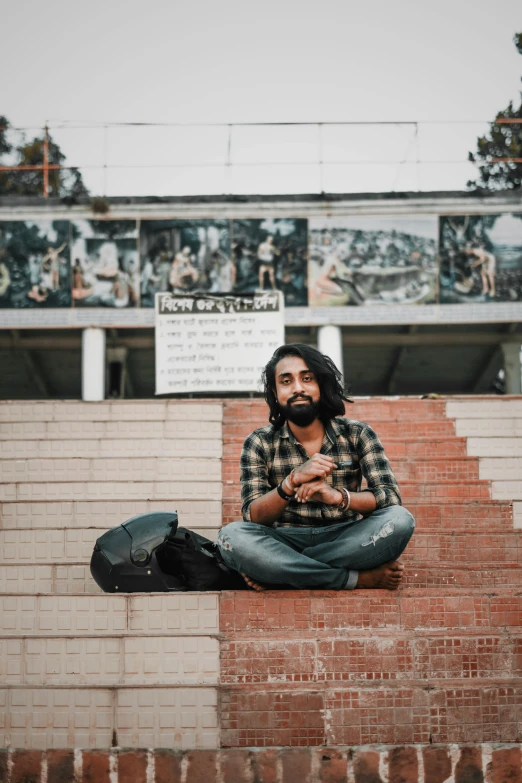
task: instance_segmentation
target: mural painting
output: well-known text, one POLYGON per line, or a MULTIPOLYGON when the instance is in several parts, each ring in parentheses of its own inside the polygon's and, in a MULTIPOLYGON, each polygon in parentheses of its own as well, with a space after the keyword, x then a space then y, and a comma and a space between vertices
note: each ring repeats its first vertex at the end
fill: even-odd
POLYGON ((69 307, 71 303, 70 252, 70 225, 68 221, 0 221, 0 308, 28 308, 43 307, 54 308, 69 307))
POLYGON ((318 218, 309 220, 310 261, 309 266, 309 301, 311 306, 335 306, 383 304, 415 304, 434 303, 437 298, 437 222, 435 217, 397 217, 383 217, 318 218))
POLYGON ((230 256, 229 221, 225 220, 151 220, 141 222, 140 232, 141 282, 141 302, 144 307, 154 307, 154 295, 159 292, 184 293, 194 293, 198 291, 209 293, 225 293, 233 291, 235 283, 235 269, 230 256))
POLYGON ((232 255, 235 268, 235 281, 234 292, 239 293, 259 291, 279 290, 283 292, 286 306, 304 306, 308 305, 307 286, 307 219, 276 219, 268 218, 263 220, 234 220, 232 229, 233 243, 232 255))
POLYGON ((522 214, 503 214, 499 215, 480 215, 446 216, 440 218, 440 303, 452 303, 506 301, 522 301, 522 214))
POLYGON ((76 220, 71 223, 72 239, 71 261, 72 267, 72 298, 74 307, 96 307, 100 306, 122 308, 139 306, 139 270, 137 240, 137 230, 135 221, 98 220, 76 220))

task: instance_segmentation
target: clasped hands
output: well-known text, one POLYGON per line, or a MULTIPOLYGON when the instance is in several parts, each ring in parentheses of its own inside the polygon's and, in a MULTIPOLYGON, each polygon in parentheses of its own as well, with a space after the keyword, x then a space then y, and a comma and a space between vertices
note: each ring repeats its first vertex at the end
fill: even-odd
POLYGON ((286 483, 296 490, 295 499, 301 503, 312 501, 322 502, 329 505, 338 505, 340 501, 340 492, 325 481, 337 466, 333 459, 329 456, 317 453, 299 467, 295 469, 291 475, 291 479, 287 478, 286 483))

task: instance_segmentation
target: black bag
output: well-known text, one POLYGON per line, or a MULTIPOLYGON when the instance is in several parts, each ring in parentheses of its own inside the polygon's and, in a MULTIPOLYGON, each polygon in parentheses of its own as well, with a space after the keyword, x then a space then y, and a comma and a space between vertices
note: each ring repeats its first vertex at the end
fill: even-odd
POLYGON ((162 571, 182 579, 184 584, 184 589, 192 591, 212 591, 249 589, 240 574, 228 568, 223 561, 219 549, 215 543, 195 532, 181 527, 177 529, 175 535, 167 540, 162 548, 157 553, 157 559, 162 571))

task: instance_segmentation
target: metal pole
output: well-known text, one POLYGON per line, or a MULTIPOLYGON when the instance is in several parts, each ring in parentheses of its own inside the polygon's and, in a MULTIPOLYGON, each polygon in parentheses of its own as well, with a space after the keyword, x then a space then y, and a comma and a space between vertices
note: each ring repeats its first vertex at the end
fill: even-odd
POLYGON ((49 139, 48 126, 46 125, 44 129, 43 154, 43 197, 48 199, 49 181, 49 139))

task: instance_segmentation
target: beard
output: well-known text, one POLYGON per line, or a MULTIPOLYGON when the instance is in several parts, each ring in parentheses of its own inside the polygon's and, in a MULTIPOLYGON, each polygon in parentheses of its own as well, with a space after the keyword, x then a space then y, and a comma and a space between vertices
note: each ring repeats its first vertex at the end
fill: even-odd
POLYGON ((292 398, 284 405, 278 404, 279 409, 286 419, 297 426, 302 427, 310 426, 318 417, 320 409, 320 402, 315 402, 309 397, 304 395, 296 398, 292 398), (302 402, 298 405, 292 404, 298 399, 302 402))

